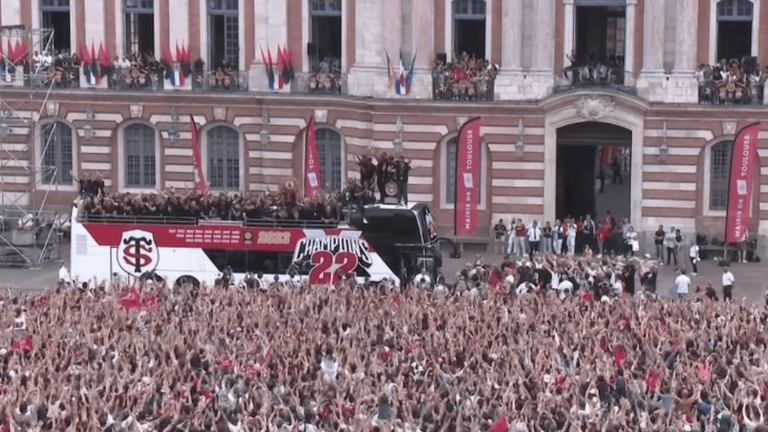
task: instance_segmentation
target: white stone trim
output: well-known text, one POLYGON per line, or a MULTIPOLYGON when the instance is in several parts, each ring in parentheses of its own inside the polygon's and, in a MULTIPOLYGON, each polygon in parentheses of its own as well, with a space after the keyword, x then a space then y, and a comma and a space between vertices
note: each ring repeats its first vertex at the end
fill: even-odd
MULTIPOLYGON (((616 106, 614 110, 609 113, 600 121, 629 129, 632 133, 631 197, 630 206, 631 210, 631 223, 636 227, 641 226, 642 218, 643 192, 643 180, 644 166, 642 157, 644 137, 644 120, 642 116, 626 110, 622 107, 616 106)), ((555 220, 556 211, 557 157, 557 130, 563 126, 584 122, 583 118, 578 115, 570 104, 545 116, 545 146, 544 179, 545 183, 544 194, 544 220, 555 220)))
MULTIPOLYGON (((212 68, 210 56, 208 47, 209 31, 208 1, 199 1, 199 25, 199 41, 200 51, 199 55, 206 63, 208 69, 212 68)), ((244 29, 239 29, 240 33, 242 33, 244 29)))
MULTIPOLYGON (((115 26, 114 31, 116 39, 116 51, 115 56, 121 57, 121 58, 125 56, 125 39, 124 16, 124 1, 113 0, 115 5, 114 14, 115 12, 115 26)), ((158 33, 155 33, 156 39, 158 38, 158 33)))
POLYGON ((492 204, 502 204, 525 205, 544 205, 544 198, 540 197, 518 196, 492 196, 492 204))
POLYGON ((157 127, 150 123, 141 119, 131 119, 119 125, 117 132, 117 152, 118 158, 117 167, 112 166, 112 172, 117 174, 117 184, 118 190, 114 192, 144 193, 152 189, 142 188, 125 188, 125 181, 126 174, 125 165, 125 136, 124 132, 127 127, 134 124, 143 124, 152 128, 155 132, 155 149, 156 165, 155 174, 156 172, 155 187, 156 190, 162 188, 162 172, 161 168, 163 159, 161 149, 163 143, 161 134, 157 127))
POLYGON ((186 45, 188 48, 189 30, 189 4, 188 0, 169 0, 168 10, 169 8, 169 45, 172 44, 186 45), (174 13, 176 11, 180 11, 178 14, 174 13))
MULTIPOLYGON (((447 183, 448 179, 447 170, 447 145, 450 139, 458 137, 459 133, 455 132, 442 138, 439 143, 439 158, 441 178, 440 179, 440 197, 439 204, 441 209, 454 209, 456 205, 447 203, 447 183)), ((489 154, 487 143, 481 137, 481 147, 480 184, 482 185, 480 189, 480 203, 477 210, 483 211, 487 209, 488 195, 488 184, 489 166, 488 162, 489 154)), ((428 162, 431 167, 432 160, 420 160, 417 162, 424 163, 428 162)), ((414 164, 415 160, 410 164, 414 167, 418 167, 420 164, 414 164)))
MULTIPOLYGON (((34 163, 35 187, 38 190, 63 191, 78 191, 78 186, 74 179, 79 176, 80 168, 78 162, 79 137, 76 129, 73 124, 63 119, 54 117, 50 117, 35 124, 35 132, 32 138, 34 141, 33 145, 34 149, 34 163), (43 148, 46 144, 42 142, 44 136, 42 132, 43 127, 56 122, 59 122, 69 127, 72 133, 72 173, 73 181, 71 185, 53 185, 44 183, 42 177, 42 168, 43 148)), ((29 171, 29 164, 25 164, 24 167, 29 171)))
POLYGON ((687 200, 661 199, 642 199, 642 206, 645 208, 680 208, 691 209, 695 208, 695 201, 687 200))
MULTIPOLYGON (((248 172, 252 175, 272 176, 277 177, 293 177, 294 173, 292 168, 272 168, 258 167, 250 166, 248 172)), ((301 187, 303 187, 303 183, 301 183, 301 187)))
MULTIPOLYGON (((348 0, 342 0, 341 35, 341 62, 342 72, 348 72, 353 62, 348 59, 347 55, 348 35, 347 26, 348 0)), ((342 140, 342 146, 344 146, 344 142, 342 140)), ((305 5, 308 1, 304 0, 305 5)), ((342 185, 344 180, 342 179, 342 185)), ((306 45, 304 49, 306 50, 306 45)))
POLYGON ((5 26, 11 26, 18 25, 22 24, 21 8, 21 4, 20 0, 3 0, 0 2, 2 5, 2 15, 0 15, 0 25, 5 26))
MULTIPOLYGON (((710 0, 710 15, 709 38, 709 61, 713 63, 719 61, 719 59, 715 58, 716 54, 717 40, 717 3, 721 0, 710 0)), ((760 0, 748 0, 754 3, 753 10, 751 48, 751 56, 758 56, 759 41, 760 17, 760 0)))
POLYGON ((492 178, 492 187, 539 187, 544 188, 544 180, 534 179, 512 179, 492 178))
MULTIPOLYGON (((238 51, 238 69, 244 71, 249 69, 251 65, 245 63, 246 53, 245 46, 245 18, 244 1, 238 1, 238 41, 240 49, 238 51)), ((240 184, 241 188, 245 185, 241 180, 240 184)), ((240 135, 240 140, 242 143, 242 134, 238 131, 240 135)), ((243 172, 241 168, 240 172, 241 176, 243 172)), ((242 162, 242 157, 240 159, 242 162)))
POLYGON ((643 190, 663 190, 686 191, 696 191, 696 184, 689 182, 655 182, 647 181, 643 183, 643 190))
MULTIPOLYGON (((162 54, 161 39, 161 19, 159 11, 159 2, 153 2, 153 15, 154 37, 154 54, 156 58, 161 58, 162 54)), ((170 5, 167 5, 168 1, 166 0, 166 6, 169 11, 169 21, 173 21, 171 14, 170 5)), ((123 2, 116 2, 116 8, 123 9, 123 2)), ((175 57, 175 52, 173 52, 173 53, 175 57)))
MULTIPOLYGON (((214 128, 220 126, 227 127, 237 132, 238 136, 239 180, 239 190, 230 192, 241 192, 246 184, 245 179, 245 165, 246 154, 245 149, 246 147, 243 133, 231 123, 220 121, 218 122, 212 122, 199 129, 198 136, 198 140, 200 148, 201 165, 207 186, 211 189, 208 168, 208 132, 214 128)), ((194 175, 193 171, 188 169, 190 176, 190 182, 194 183, 194 175)), ((223 188, 212 188, 215 190, 223 190, 223 188)), ((194 163, 194 158, 189 159, 194 163)))
POLYGON ((663 164, 644 164, 642 168, 644 172, 653 173, 665 173, 688 174, 695 174, 697 171, 697 167, 692 165, 685 165, 663 164))
MULTIPOLYGON (((453 10, 452 6, 453 0, 445 0, 445 20, 444 31, 445 49, 448 63, 452 61, 453 51, 454 46, 453 41, 454 28, 453 15, 453 10)), ((493 17, 492 13, 494 0, 485 0, 486 5, 485 32, 485 58, 490 60, 492 56, 493 22, 493 17)), ((411 0, 414 1, 430 1, 428 0, 411 0)))

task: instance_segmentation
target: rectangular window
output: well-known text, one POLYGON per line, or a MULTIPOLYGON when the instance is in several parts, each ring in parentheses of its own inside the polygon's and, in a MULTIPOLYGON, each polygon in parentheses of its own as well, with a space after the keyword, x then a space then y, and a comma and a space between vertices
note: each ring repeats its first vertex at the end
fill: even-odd
POLYGON ((486 34, 486 5, 485 0, 454 0, 453 5, 453 16, 454 60, 458 60, 464 55, 478 59, 485 59, 486 54, 485 49, 486 42, 485 38, 486 34))
POLYGON ((239 21, 238 0, 209 0, 209 40, 210 46, 209 51, 210 65, 213 70, 220 67, 226 69, 239 70, 239 21))
MULTIPOLYGON (((455 205, 456 193, 456 180, 457 158, 458 142, 455 137, 448 142, 446 152, 447 161, 446 166, 446 176, 447 180, 446 187, 446 204, 455 205)), ((482 162, 478 169, 478 205, 482 205, 482 162)), ((482 161, 483 153, 481 149, 481 159, 482 161)))
POLYGON ((72 185, 73 156, 72 137, 72 133, 71 128, 60 122, 56 122, 45 126, 41 137, 42 161, 42 182, 46 185, 72 185))
POLYGON ((727 141, 715 145, 711 148, 710 152, 710 198, 709 209, 713 211, 722 211, 727 210, 731 162, 733 143, 732 141, 727 141))
POLYGON ((155 52, 154 15, 154 0, 125 0, 124 11, 125 47, 125 55, 134 53, 151 54, 155 52))
POLYGON ((591 3, 584 5, 580 3, 575 8, 575 27, 576 35, 575 42, 576 66, 594 66, 599 64, 614 68, 623 68, 623 58, 625 51, 625 34, 626 28, 625 7, 605 6, 598 6, 591 3))
POLYGON ((339 66, 342 55, 342 5, 341 0, 310 0, 310 42, 307 48, 311 71, 318 71, 322 63, 339 66))
POLYGON ((70 0, 40 0, 41 22, 43 29, 47 30, 44 42, 44 50, 55 53, 72 52, 71 41, 70 8, 70 0))
POLYGON ((140 124, 135 124, 125 128, 125 161, 126 165, 125 182, 125 187, 146 188, 153 188, 156 184, 156 165, 155 142, 155 131, 151 127, 140 124))

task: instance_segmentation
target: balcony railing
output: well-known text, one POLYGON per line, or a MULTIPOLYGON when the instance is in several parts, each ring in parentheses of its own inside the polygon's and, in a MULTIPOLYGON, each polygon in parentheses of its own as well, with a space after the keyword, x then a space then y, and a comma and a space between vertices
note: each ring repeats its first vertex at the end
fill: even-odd
POLYGON ((699 104, 725 105, 763 105, 763 91, 766 77, 755 70, 746 70, 734 59, 727 65, 723 62, 713 66, 701 65, 697 70, 696 75, 699 85, 699 104))
POLYGON ((347 94, 347 75, 341 72, 341 63, 339 59, 328 57, 320 61, 311 56, 310 61, 312 72, 306 73, 296 73, 291 84, 291 92, 298 93, 343 94, 347 94))
POLYGON ((193 72, 193 89, 203 91, 226 92, 246 92, 249 90, 248 83, 248 72, 221 68, 215 70, 200 72, 193 72))
POLYGON ((165 69, 158 63, 153 63, 148 65, 136 64, 132 64, 128 67, 118 66, 113 66, 109 72, 108 77, 108 88, 120 90, 142 90, 155 91, 164 89, 164 77, 165 69))
POLYGON ((629 84, 635 82, 630 72, 625 70, 621 67, 599 63, 581 66, 571 66, 564 69, 557 90, 562 91, 578 88, 609 88, 630 93, 636 93, 634 86, 629 84))
POLYGON ((494 101, 494 89, 496 74, 496 68, 487 61, 470 59, 464 56, 460 62, 444 64, 437 61, 432 71, 433 91, 433 99, 438 100, 473 101, 494 101))
POLYGON ((27 71, 24 77, 24 85, 28 87, 39 88, 44 88, 52 86, 59 89, 76 88, 80 88, 80 67, 74 65, 58 66, 52 65, 45 67, 41 67, 39 71, 33 74, 27 71))

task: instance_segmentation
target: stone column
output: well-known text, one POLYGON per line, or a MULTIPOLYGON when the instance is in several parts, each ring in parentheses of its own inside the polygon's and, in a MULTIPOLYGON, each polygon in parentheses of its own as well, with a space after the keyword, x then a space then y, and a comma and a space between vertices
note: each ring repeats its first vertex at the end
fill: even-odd
POLYGON ((522 71, 522 37, 523 15, 523 0, 506 0, 502 2, 502 62, 501 67, 502 71, 522 71))
MULTIPOLYGON (((435 44, 434 21, 435 8, 434 7, 435 2, 426 0, 412 0, 404 4, 410 3, 410 14, 412 34, 411 39, 415 48, 414 53, 417 57, 416 58, 413 80, 411 86, 411 97, 417 98, 428 99, 432 99, 432 68, 435 57, 435 53, 434 48, 435 44)), ((404 14, 409 12, 404 10, 404 14)), ((382 0, 386 2, 390 0, 382 0)))
POLYGON ((673 73, 679 75, 692 75, 696 68, 698 21, 698 0, 677 0, 676 40, 675 61, 673 73))
POLYGON ((524 98, 522 91, 523 78, 522 65, 523 0, 502 0, 502 20, 501 24, 502 44, 502 54, 501 69, 495 80, 494 89, 496 100, 520 100, 524 98))
POLYGON ((663 71, 665 20, 664 10, 665 8, 665 0, 645 0, 644 9, 643 59, 643 63, 642 74, 661 74, 663 71))
POLYGON ((636 84, 639 96, 651 102, 665 102, 667 93, 666 80, 663 67, 665 36, 665 0, 645 0, 644 7, 643 65, 636 84))
POLYGON ((676 33, 676 39, 675 62, 667 102, 674 103, 698 103, 698 83, 695 76, 697 49, 696 51, 698 27, 698 0, 677 0, 676 33))
POLYGON ((269 42, 268 16, 269 6, 269 0, 254 0, 254 9, 255 41, 254 47, 255 51, 249 74, 249 87, 251 91, 265 91, 269 90, 269 86, 268 79, 266 75, 266 66, 262 63, 261 51, 263 48, 264 52, 270 47, 269 42))
POLYGON ((538 73, 547 73, 552 74, 554 67, 554 41, 555 19, 555 0, 534 0, 533 16, 531 19, 535 24, 533 37, 535 49, 533 55, 531 72, 538 73))
POLYGON ((635 60, 635 33, 637 0, 627 0, 627 3, 625 11, 625 29, 624 70, 624 82, 626 86, 633 86, 636 80, 634 58, 635 60))
POLYGON ((384 21, 383 10, 385 2, 377 0, 355 0, 355 58, 349 71, 348 82, 349 95, 383 97, 386 90, 386 78, 384 77, 386 62, 383 50, 383 33, 382 29, 384 21))
POLYGON ((564 0, 564 7, 563 38, 563 56, 564 54, 563 65, 566 68, 571 65, 571 62, 568 58, 574 50, 575 44, 575 19, 574 0, 564 0))

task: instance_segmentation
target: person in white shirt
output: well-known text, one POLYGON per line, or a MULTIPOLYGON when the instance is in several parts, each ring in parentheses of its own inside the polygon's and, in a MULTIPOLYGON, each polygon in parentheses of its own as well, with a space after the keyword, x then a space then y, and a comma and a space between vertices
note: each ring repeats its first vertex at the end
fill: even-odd
POLYGON ((554 255, 562 255, 562 250, 563 239, 565 236, 564 227, 560 220, 556 220, 553 230, 552 243, 553 241, 554 255))
POLYGON ((687 296, 689 292, 689 288, 691 284, 691 279, 686 275, 686 271, 684 268, 680 270, 680 273, 675 280, 676 291, 680 299, 681 299, 687 296))
POLYGON ((633 226, 629 225, 627 229, 624 234, 626 244, 625 255, 634 256, 634 252, 639 251, 639 244, 637 240, 637 234, 634 230, 633 226))
POLYGON ((540 242, 542 235, 541 227, 540 227, 535 219, 530 227, 529 225, 527 232, 529 248, 529 255, 532 260, 534 256, 539 250, 540 242))
POLYGON ((567 236, 566 241, 568 252, 568 256, 575 256, 575 243, 577 231, 577 227, 575 223, 571 219, 567 219, 567 230, 566 232, 567 236))
POLYGON ((59 283, 65 286, 71 286, 72 282, 72 280, 66 266, 65 262, 60 269, 59 272, 59 283))
POLYGON ((732 300, 733 291, 733 287, 735 280, 734 275, 730 271, 728 266, 723 268, 722 280, 723 294, 723 300, 725 301, 732 300))
POLYGON ((700 247, 695 243, 689 248, 689 256, 692 266, 693 271, 691 275, 696 276, 698 273, 698 264, 700 260, 700 247))

